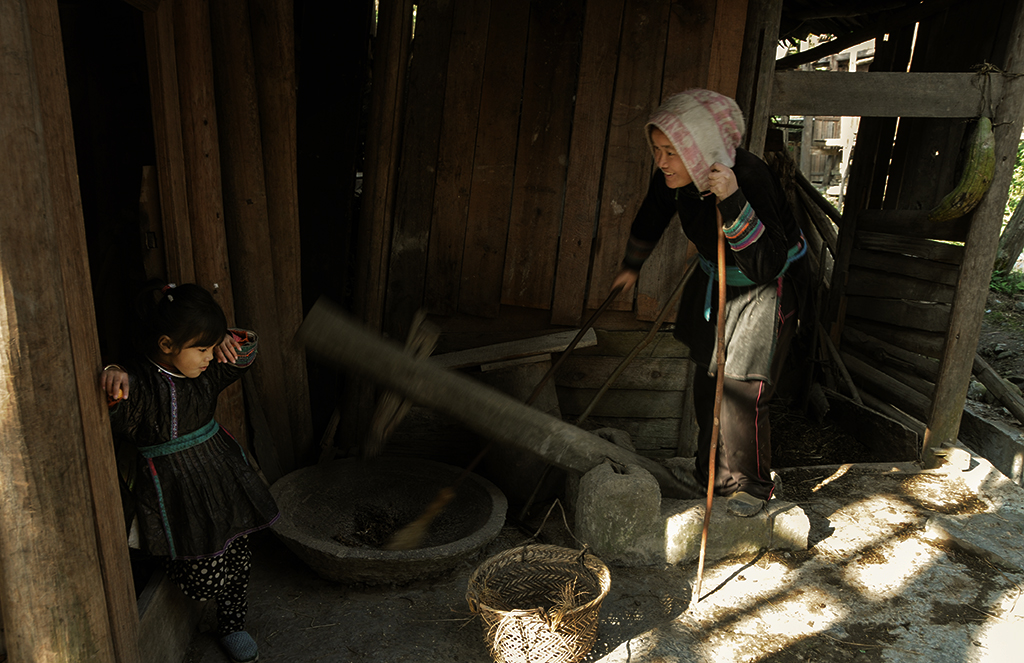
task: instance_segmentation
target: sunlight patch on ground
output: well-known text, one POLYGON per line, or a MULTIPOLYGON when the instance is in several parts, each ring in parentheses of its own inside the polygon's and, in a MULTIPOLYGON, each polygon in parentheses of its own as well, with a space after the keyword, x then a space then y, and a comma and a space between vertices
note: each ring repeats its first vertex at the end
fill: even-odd
POLYGON ((868 549, 855 556, 842 575, 843 579, 850 585, 860 590, 861 594, 869 600, 885 600, 901 594, 920 574, 923 566, 932 564, 941 553, 937 548, 913 539, 909 539, 873 549, 868 549))

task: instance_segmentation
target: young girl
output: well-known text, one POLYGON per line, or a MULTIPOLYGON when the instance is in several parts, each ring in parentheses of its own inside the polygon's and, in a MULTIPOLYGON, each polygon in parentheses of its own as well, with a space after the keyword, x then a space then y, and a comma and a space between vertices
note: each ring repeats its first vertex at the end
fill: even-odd
POLYGON ((254 332, 228 329, 223 311, 207 290, 193 284, 150 289, 144 296, 137 339, 141 350, 134 362, 104 367, 100 385, 110 398, 110 423, 119 448, 118 463, 126 499, 126 519, 130 524, 129 544, 149 554, 167 558, 167 572, 187 596, 196 600, 214 599, 217 604, 217 637, 232 661, 249 663, 258 659, 257 644, 244 629, 251 555, 246 535, 271 525, 280 515, 273 498, 236 440, 213 419, 219 393, 243 375, 256 358, 257 341, 254 332))

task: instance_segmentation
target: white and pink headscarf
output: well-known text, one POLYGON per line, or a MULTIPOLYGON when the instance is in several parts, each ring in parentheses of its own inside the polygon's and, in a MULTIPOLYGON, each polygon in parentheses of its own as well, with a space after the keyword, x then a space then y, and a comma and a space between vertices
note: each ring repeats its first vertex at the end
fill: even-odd
POLYGON ((708 174, 713 163, 719 162, 731 168, 735 163, 736 148, 740 145, 745 127, 742 113, 734 100, 724 95, 709 90, 693 88, 669 97, 650 117, 646 126, 649 143, 651 126, 661 130, 675 147, 696 187, 701 191, 709 190, 708 174))

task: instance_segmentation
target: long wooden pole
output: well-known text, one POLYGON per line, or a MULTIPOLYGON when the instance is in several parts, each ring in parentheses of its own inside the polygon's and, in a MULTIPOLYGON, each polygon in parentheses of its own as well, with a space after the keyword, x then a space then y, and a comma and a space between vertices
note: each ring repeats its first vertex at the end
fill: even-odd
POLYGON ((691 597, 691 605, 698 603, 700 599, 707 541, 713 501, 722 397, 724 389, 725 355, 725 343, 724 334, 726 299, 725 240, 721 214, 716 208, 718 239, 717 253, 718 265, 717 269, 718 291, 716 374, 716 386, 710 447, 706 503, 699 556, 697 577, 694 591, 691 597))
POLYGON ((619 463, 639 465, 653 475, 668 498, 691 499, 697 496, 658 462, 623 449, 595 435, 526 405, 509 395, 457 372, 446 369, 430 359, 418 360, 410 356, 397 344, 385 341, 353 320, 351 316, 322 299, 311 310, 299 331, 299 338, 310 355, 347 369, 384 387, 392 389, 415 403, 432 408, 461 422, 471 429, 491 439, 536 453, 559 468, 587 472, 607 458, 619 463))

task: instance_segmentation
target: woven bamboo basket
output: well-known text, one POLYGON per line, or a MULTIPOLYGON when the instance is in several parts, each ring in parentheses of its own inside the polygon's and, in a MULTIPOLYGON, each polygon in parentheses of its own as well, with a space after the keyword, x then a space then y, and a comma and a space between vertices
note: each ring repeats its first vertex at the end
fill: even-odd
POLYGON ((608 567, 596 557, 586 552, 552 545, 534 544, 505 550, 482 563, 470 577, 466 597, 470 609, 482 617, 485 641, 496 663, 575 663, 588 654, 596 639, 600 605, 610 589, 611 579, 608 567))

